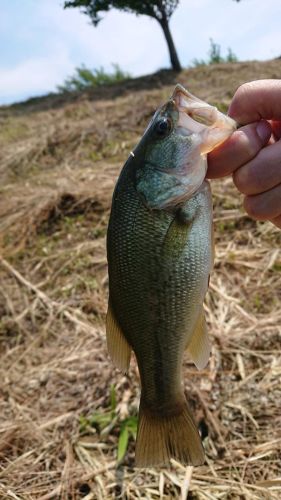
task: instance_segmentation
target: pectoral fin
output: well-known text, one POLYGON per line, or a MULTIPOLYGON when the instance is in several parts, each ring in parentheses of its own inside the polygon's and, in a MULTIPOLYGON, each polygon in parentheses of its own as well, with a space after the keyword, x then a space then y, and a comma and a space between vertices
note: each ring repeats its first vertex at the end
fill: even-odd
POLYGON ((109 302, 106 320, 106 328, 107 346, 109 354, 113 362, 123 373, 127 373, 129 368, 131 353, 131 348, 126 339, 116 319, 112 310, 111 304, 109 302))
POLYGON ((194 363, 199 370, 203 369, 207 365, 208 361, 210 355, 211 347, 207 331, 207 327, 205 319, 203 307, 200 313, 190 342, 187 346, 187 349, 194 363))
POLYGON ((169 228, 165 236, 163 250, 165 256, 172 260, 176 260, 180 258, 183 252, 185 251, 188 239, 189 234, 193 223, 193 218, 188 219, 184 214, 184 212, 178 211, 178 212, 170 224, 169 228))

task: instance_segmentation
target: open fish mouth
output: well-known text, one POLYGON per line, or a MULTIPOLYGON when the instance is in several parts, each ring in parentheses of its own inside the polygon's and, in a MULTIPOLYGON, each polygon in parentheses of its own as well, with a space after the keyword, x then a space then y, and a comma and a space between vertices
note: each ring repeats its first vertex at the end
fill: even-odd
POLYGON ((158 110, 145 133, 144 137, 147 142, 144 158, 144 165, 135 172, 135 187, 140 196, 143 203, 147 208, 169 210, 179 206, 192 197, 202 184, 206 175, 207 167, 207 154, 229 137, 237 127, 234 120, 220 112, 216 107, 212 106, 189 93, 185 88, 177 84, 171 98, 158 110), (160 135, 158 128, 161 124, 164 130, 160 129, 160 135))
POLYGON ((202 144, 201 153, 206 154, 223 142, 236 130, 237 126, 236 122, 231 118, 223 114, 214 106, 212 106, 194 96, 181 85, 177 84, 171 97, 179 112, 178 127, 184 135, 189 135, 195 133, 202 136, 202 144))

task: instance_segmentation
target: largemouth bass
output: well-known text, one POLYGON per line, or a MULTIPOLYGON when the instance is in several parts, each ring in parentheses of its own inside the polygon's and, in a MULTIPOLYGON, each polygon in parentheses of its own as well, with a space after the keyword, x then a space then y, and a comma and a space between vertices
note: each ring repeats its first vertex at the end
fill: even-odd
POLYGON ((184 351, 187 350, 198 369, 202 369, 208 362, 210 349, 203 309, 203 303, 213 262, 212 237, 212 204, 209 184, 205 179, 207 164, 206 154, 229 137, 236 127, 235 122, 211 106, 193 96, 181 86, 177 85, 170 99, 156 112, 139 143, 123 167, 114 192, 107 236, 107 244, 109 275, 109 304, 106 323, 108 351, 116 366, 124 372, 128 371, 132 349, 136 355, 141 381, 141 394, 136 449, 136 465, 144 467, 167 464, 172 456, 183 464, 198 465, 204 463, 204 451, 198 431, 187 404, 181 380, 181 374, 184 351))

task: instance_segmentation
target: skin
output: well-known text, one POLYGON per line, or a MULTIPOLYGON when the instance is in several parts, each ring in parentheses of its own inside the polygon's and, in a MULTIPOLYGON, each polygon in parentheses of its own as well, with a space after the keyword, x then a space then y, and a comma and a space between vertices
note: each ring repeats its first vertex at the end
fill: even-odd
POLYGON ((237 188, 244 196, 244 208, 251 217, 257 220, 268 220, 281 229, 281 80, 260 80, 243 84, 235 93, 229 109, 229 115, 242 125, 228 140, 208 155, 208 168, 207 177, 211 179, 227 176, 232 174, 234 183, 237 188))

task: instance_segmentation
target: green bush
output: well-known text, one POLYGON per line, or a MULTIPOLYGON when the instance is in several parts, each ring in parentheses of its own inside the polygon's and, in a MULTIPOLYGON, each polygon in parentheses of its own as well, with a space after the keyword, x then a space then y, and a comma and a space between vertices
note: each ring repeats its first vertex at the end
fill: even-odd
POLYGON ((57 86, 59 92, 63 92, 80 91, 90 88, 117 83, 131 78, 130 74, 124 71, 120 68, 118 64, 113 64, 113 72, 106 72, 103 67, 96 69, 92 70, 83 65, 80 67, 76 68, 75 73, 73 76, 66 78, 63 85, 57 86))
POLYGON ((238 58, 237 57, 233 52, 231 48, 228 48, 228 51, 227 56, 225 60, 225 62, 230 62, 230 63, 234 62, 238 62, 238 58))
POLYGON ((228 48, 228 51, 226 57, 222 56, 221 53, 221 48, 219 44, 214 42, 214 41, 211 37, 210 40, 210 48, 208 53, 208 57, 209 56, 207 60, 199 59, 193 59, 192 64, 193 67, 206 66, 206 65, 215 64, 225 63, 229 62, 230 63, 239 61, 237 57, 232 50, 233 49, 228 48))

